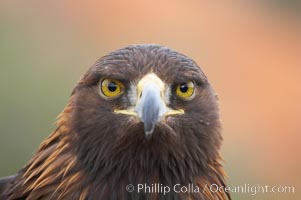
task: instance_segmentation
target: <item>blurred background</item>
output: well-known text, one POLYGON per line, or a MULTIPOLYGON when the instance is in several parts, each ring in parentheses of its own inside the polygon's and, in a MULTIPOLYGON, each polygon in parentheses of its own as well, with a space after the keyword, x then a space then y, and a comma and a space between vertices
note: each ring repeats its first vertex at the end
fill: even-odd
POLYGON ((63 109, 67 102, 72 89, 81 76, 96 59, 116 49, 130 44, 145 43, 156 43, 168 46, 191 57, 200 65, 211 81, 220 98, 224 142, 221 150, 225 160, 225 168, 228 175, 228 183, 233 186, 247 184, 294 186, 295 193, 269 193, 254 195, 243 193, 232 193, 233 199, 301 199, 301 104, 301 2, 292 0, 224 2, 192 0, 151 0, 73 1, 69 0, 33 1, 0 0, 0 176, 15 174, 29 160, 42 140, 53 131, 56 117, 63 109))

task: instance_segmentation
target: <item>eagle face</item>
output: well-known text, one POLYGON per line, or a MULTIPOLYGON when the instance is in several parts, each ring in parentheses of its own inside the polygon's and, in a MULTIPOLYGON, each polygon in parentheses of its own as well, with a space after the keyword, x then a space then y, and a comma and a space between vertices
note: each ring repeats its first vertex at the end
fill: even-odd
POLYGON ((199 200, 208 199, 230 199, 229 194, 223 191, 212 193, 207 189, 210 184, 225 186, 223 169, 220 160, 219 150, 221 142, 220 125, 216 96, 205 75, 193 60, 168 48, 157 45, 133 45, 115 51, 99 59, 81 79, 74 89, 67 106, 58 118, 56 130, 46 139, 42 143, 35 155, 16 176, 8 178, 4 187, 0 185, 0 199, 18 200, 40 200, 49 199, 62 200, 87 199, 91 200, 106 199, 140 200, 145 199, 183 199, 199 200), (148 185, 161 184, 171 188, 177 184, 185 186, 193 184, 199 187, 202 192, 196 193, 181 193, 171 192, 167 194, 132 191, 127 193, 126 187, 129 183, 135 186, 144 183, 148 185))
MULTIPOLYGON (((220 125, 215 95, 205 75, 193 60, 181 54, 164 47, 156 45, 136 45, 115 51, 97 61, 82 78, 74 90, 72 99, 73 111, 72 127, 77 135, 79 152, 84 152, 82 159, 87 159, 86 152, 92 152, 99 155, 110 155, 110 158, 117 156, 119 159, 129 151, 131 156, 146 154, 151 154, 157 159, 165 156, 164 153, 173 155, 177 157, 184 157, 188 155, 194 155, 196 150, 205 155, 216 154, 215 149, 219 148, 220 138, 218 130, 220 125)), ((205 157, 196 159, 208 159, 205 157)), ((89 164, 93 161, 85 161, 89 164)), ((107 160, 107 157, 100 160, 107 160)))

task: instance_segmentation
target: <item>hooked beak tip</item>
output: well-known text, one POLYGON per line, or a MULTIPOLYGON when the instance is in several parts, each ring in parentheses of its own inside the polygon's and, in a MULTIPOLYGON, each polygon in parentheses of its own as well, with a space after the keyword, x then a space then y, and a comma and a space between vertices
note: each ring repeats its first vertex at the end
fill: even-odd
POLYGON ((152 136, 153 131, 145 131, 145 138, 148 140, 150 140, 152 136))

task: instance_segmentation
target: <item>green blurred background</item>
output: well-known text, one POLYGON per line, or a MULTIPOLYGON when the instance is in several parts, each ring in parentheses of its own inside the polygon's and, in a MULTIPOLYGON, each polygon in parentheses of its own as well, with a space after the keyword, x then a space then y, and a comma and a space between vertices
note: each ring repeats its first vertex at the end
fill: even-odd
POLYGON ((222 148, 229 185, 257 184, 266 185, 290 185, 296 187, 293 194, 285 193, 250 195, 252 194, 231 194, 236 199, 301 199, 301 161, 300 157, 301 141, 301 2, 292 0, 223 2, 191 0, 184 1, 176 0, 152 0, 73 1, 69 0, 35 1, 0 0, 0 176, 14 174, 30 159, 40 143, 54 128, 55 119, 67 103, 71 90, 80 77, 97 58, 113 50, 130 44, 145 43, 156 43, 168 46, 195 59, 208 76, 219 95, 223 125, 224 144, 222 148))

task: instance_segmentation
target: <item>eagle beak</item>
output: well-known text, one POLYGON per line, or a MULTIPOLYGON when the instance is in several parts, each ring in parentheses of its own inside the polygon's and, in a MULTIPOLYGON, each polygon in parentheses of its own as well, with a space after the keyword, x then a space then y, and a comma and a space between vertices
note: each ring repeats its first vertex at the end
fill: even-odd
POLYGON ((115 110, 114 112, 118 114, 124 114, 138 117, 144 124, 144 130, 146 138, 150 139, 154 131, 156 124, 160 121, 164 120, 168 116, 173 115, 184 114, 184 110, 180 109, 176 110, 167 107, 166 102, 165 92, 166 86, 162 80, 154 73, 151 73, 146 75, 138 82, 137 87, 137 95, 136 104, 134 108, 130 108, 126 110, 115 110))
POLYGON ((174 110, 166 106, 166 99, 165 94, 166 86, 162 80, 154 73, 150 73, 145 76, 138 82, 137 87, 137 93, 138 97, 135 109, 140 119, 144 124, 144 130, 146 138, 150 139, 155 128, 157 122, 161 121, 166 117, 170 115, 182 114, 185 112, 182 110, 174 110))
POLYGON ((153 83, 148 83, 150 84, 145 85, 141 93, 141 96, 135 108, 135 109, 138 114, 138 116, 144 124, 144 129, 146 138, 149 139, 151 136, 154 130, 156 123, 161 120, 163 115, 166 113, 167 109, 164 102, 161 97, 160 94, 160 90, 157 85, 153 83))

